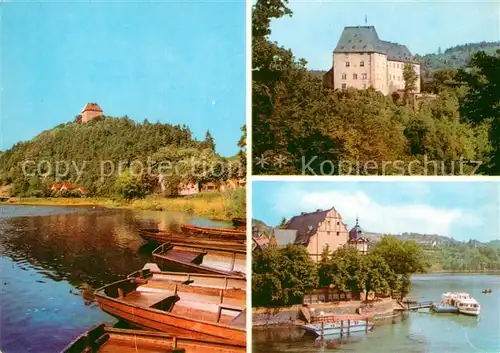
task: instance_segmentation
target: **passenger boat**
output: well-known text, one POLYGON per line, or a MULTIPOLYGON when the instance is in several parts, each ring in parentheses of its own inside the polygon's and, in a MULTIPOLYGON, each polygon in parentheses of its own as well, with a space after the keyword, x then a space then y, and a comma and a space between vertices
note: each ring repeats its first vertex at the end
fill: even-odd
POLYGON ((196 281, 190 284, 182 284, 166 280, 154 275, 146 279, 136 278, 129 278, 112 283, 96 290, 95 299, 102 310, 107 313, 131 324, 148 330, 163 331, 172 335, 201 340, 208 340, 216 342, 231 341, 245 343, 246 337, 245 321, 246 291, 236 288, 223 289, 196 285, 196 281))
MULTIPOLYGON (((239 276, 226 276, 206 274, 185 273, 179 272, 171 272, 161 271, 155 263, 146 263, 143 268, 128 275, 128 278, 144 280, 150 281, 150 285, 156 282, 171 282, 183 284, 193 284, 199 287, 206 287, 222 289, 238 289, 246 292, 246 279, 239 276)), ((137 281, 139 284, 141 281, 137 281)))
POLYGON ((469 293, 459 292, 447 292, 442 295, 442 300, 440 305, 445 306, 451 306, 456 308, 456 312, 467 315, 479 316, 480 312, 480 305, 469 293))
POLYGON ((246 240, 246 231, 242 230, 226 228, 222 228, 208 227, 198 226, 190 224, 184 224, 181 228, 182 231, 186 233, 191 234, 197 235, 198 234, 212 236, 218 236, 226 238, 239 239, 246 240))
POLYGON ((227 250, 210 247, 194 246, 177 246, 169 243, 165 243, 156 248, 152 253, 154 262, 160 265, 176 271, 210 274, 227 275, 235 275, 244 277, 246 273, 246 251, 236 250, 227 250))
POLYGON ((222 353, 232 353, 245 352, 246 344, 235 342, 216 342, 189 338, 177 337, 166 333, 150 331, 124 329, 120 329, 99 325, 80 336, 66 347, 61 353, 91 353, 95 352, 146 353, 211 353, 215 352, 222 353))
POLYGON ((168 242, 174 245, 194 245, 212 247, 225 249, 244 250, 246 249, 246 240, 236 240, 232 238, 219 240, 208 236, 193 236, 185 234, 181 234, 165 231, 161 231, 157 229, 142 229, 138 232, 142 238, 148 242, 160 244, 168 242))
POLYGON ((365 332, 369 331, 373 328, 373 324, 369 320, 372 315, 357 315, 330 315, 326 316, 322 315, 317 317, 312 317, 310 323, 298 326, 307 332, 317 337, 320 337, 332 335, 343 335, 358 332, 365 332))

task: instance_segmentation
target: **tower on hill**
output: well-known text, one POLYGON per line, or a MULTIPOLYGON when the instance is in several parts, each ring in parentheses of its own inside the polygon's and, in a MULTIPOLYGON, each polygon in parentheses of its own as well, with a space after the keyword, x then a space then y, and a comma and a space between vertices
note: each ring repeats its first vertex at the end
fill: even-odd
POLYGON ((97 103, 87 103, 83 109, 81 113, 82 118, 82 122, 87 122, 96 118, 103 115, 103 111, 102 110, 97 103))

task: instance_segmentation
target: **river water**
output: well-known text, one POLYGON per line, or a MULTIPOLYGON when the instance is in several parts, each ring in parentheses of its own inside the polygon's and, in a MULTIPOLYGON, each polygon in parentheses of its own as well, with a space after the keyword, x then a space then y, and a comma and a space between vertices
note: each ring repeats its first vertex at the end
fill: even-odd
POLYGON ((141 227, 156 227, 176 230, 182 224, 190 222, 194 224, 220 226, 226 224, 175 212, 136 211, 87 207, 0 206, 0 350, 4 353, 57 353, 81 333, 101 323, 116 324, 115 319, 101 311, 92 298, 93 289, 120 279, 132 272, 142 268, 146 262, 151 262, 152 247, 145 244, 136 231, 141 227))
POLYGON ((336 340, 318 340, 304 336, 301 331, 292 329, 285 332, 279 330, 263 332, 254 331, 253 348, 253 353, 272 353, 285 352, 289 353, 352 352, 386 353, 390 352, 421 353, 500 353, 500 276, 496 275, 470 274, 429 274, 412 277, 413 290, 410 296, 417 297, 419 301, 439 301, 442 293, 450 291, 459 291, 468 292, 481 303, 481 315, 479 319, 474 317, 452 314, 432 314, 426 308, 416 313, 411 313, 392 324, 385 324, 374 328, 372 332, 364 333, 342 341, 336 340), (480 292, 486 288, 490 288, 493 292, 487 295, 480 292))

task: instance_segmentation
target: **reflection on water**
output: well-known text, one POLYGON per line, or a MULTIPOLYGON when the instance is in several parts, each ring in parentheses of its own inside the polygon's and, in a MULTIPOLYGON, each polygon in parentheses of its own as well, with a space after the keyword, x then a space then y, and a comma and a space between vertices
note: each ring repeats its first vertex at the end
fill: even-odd
POLYGON ((137 229, 143 227, 156 227, 160 225, 165 229, 179 229, 180 225, 189 222, 214 226, 224 226, 224 223, 213 223, 206 219, 194 218, 182 213, 154 212, 140 212, 80 207, 4 206, 0 206, 0 277, 1 281, 0 350, 5 353, 32 352, 58 352, 75 337, 92 327, 103 322, 114 324, 116 320, 101 311, 93 300, 93 289, 121 278, 143 267, 146 262, 150 262, 152 248, 139 237, 137 229))

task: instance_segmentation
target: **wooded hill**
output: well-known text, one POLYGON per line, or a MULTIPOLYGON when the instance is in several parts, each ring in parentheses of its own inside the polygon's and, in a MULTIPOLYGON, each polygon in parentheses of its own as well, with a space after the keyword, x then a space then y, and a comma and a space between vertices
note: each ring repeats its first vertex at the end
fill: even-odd
MULTIPOLYGON (((158 168, 160 163, 170 162, 172 167, 163 172, 171 175, 166 177, 167 186, 171 186, 171 192, 181 182, 195 182, 238 178, 245 175, 245 170, 239 170, 240 162, 245 162, 244 151, 232 158, 221 157, 215 151, 215 141, 207 130, 205 141, 198 141, 193 137, 189 127, 185 126, 148 122, 138 123, 126 117, 118 118, 107 116, 81 124, 78 118, 73 122, 61 124, 50 130, 41 133, 30 141, 20 142, 0 155, 0 182, 4 185, 12 185, 12 194, 22 196, 49 196, 51 186, 56 180, 56 163, 62 161, 70 164, 66 174, 57 181, 71 183, 76 187, 83 186, 87 191, 89 196, 109 196, 115 194, 119 183, 133 189, 125 195, 133 197, 153 192, 158 186, 158 168), (23 161, 34 161, 26 165, 26 171, 35 176, 26 176, 23 172, 23 161), (128 169, 139 177, 131 178, 128 169), (212 164, 219 165, 215 170, 211 169, 212 164), (83 171, 78 179, 78 170, 83 171), (122 172, 118 171, 121 163, 122 172), (179 169, 175 173, 174 166, 179 169), (202 166, 203 161, 207 167, 202 166)), ((66 167, 60 163, 60 174, 64 174, 66 167)), ((244 149, 244 141, 240 141, 240 147, 244 149)))

